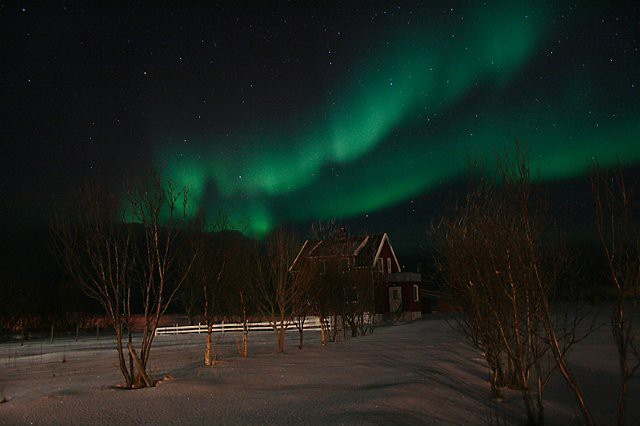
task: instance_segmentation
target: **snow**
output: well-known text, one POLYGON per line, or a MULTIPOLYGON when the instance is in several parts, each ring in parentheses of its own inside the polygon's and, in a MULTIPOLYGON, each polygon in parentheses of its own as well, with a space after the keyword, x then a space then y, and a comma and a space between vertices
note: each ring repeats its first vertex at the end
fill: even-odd
MULTIPOLYGON (((287 351, 283 354, 277 353, 277 341, 271 333, 250 333, 250 358, 243 359, 236 353, 240 334, 231 333, 215 336, 220 360, 214 368, 203 366, 205 334, 157 336, 151 356, 150 372, 155 379, 162 379, 154 389, 122 390, 116 386, 122 382, 112 338, 84 336, 79 342, 68 339, 29 341, 22 346, 15 342, 0 344, 0 387, 8 401, 0 406, 0 424, 238 424, 486 424, 491 419, 506 417, 517 422, 524 420, 519 392, 505 390, 505 401, 499 402, 488 400, 487 372, 481 355, 448 325, 443 315, 429 315, 424 319, 399 325, 378 327, 373 334, 321 347, 319 332, 306 332, 305 349, 297 350, 297 333, 287 334, 287 351)), ((618 382, 616 358, 608 327, 602 327, 575 348, 571 361, 597 421, 602 424, 614 424, 618 382)), ((554 376, 546 392, 546 417, 549 424, 566 424, 576 419, 577 413, 572 396, 559 376, 554 376)), ((636 380, 630 388, 628 424, 640 424, 640 387, 636 380)))

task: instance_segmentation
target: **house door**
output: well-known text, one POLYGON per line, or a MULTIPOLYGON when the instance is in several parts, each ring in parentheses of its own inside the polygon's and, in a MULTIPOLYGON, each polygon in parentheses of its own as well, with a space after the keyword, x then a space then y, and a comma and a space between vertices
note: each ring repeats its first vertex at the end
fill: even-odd
POLYGON ((389 289, 389 300, 390 312, 393 314, 401 312, 402 308, 402 286, 390 286, 389 289))

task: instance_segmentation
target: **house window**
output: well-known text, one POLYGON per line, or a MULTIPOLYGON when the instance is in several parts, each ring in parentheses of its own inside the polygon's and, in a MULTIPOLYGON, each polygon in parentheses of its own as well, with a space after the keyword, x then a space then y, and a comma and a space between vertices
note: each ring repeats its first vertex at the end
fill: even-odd
POLYGON ((383 260, 382 258, 378 258, 377 263, 377 267, 379 272, 384 272, 384 265, 383 260))
POLYGON ((419 300, 419 286, 417 285, 413 285, 413 298, 414 302, 418 302, 419 300))
POLYGON ((400 296, 399 290, 397 289, 392 289, 392 299, 395 300, 399 300, 400 296))
POLYGON ((393 272, 392 271, 392 267, 391 258, 387 258, 387 268, 389 273, 393 272))

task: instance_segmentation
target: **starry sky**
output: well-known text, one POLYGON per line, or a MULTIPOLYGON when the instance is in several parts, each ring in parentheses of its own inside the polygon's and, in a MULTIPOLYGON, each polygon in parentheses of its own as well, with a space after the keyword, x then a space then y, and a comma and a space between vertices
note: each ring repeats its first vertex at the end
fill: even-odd
POLYGON ((251 236, 260 238, 282 223, 303 227, 311 221, 335 218, 367 231, 397 231, 400 238, 422 240, 437 198, 449 194, 466 174, 468 156, 490 159, 517 138, 528 146, 535 179, 552 186, 587 178, 590 161, 634 168, 640 164, 640 15, 630 2, 451 2, 429 1, 375 2, 223 2, 217 3, 49 2, 0 2, 1 113, 0 146, 2 225, 13 227, 46 223, 50 210, 89 177, 101 179, 116 187, 152 166, 178 185, 189 186, 192 209, 227 212, 235 226, 251 236))

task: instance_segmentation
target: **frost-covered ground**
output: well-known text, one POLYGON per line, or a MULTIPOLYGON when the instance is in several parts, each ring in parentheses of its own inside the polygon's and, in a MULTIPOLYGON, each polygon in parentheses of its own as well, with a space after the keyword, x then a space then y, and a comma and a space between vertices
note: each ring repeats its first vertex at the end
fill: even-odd
MULTIPOLYGON (((164 378, 155 388, 127 391, 116 388, 121 381, 112 340, 103 336, 100 341, 87 336, 77 343, 70 339, 31 341, 22 346, 16 342, 0 344, 0 388, 9 402, 0 405, 0 424, 334 424, 485 424, 493 418, 522 420, 519 393, 508 391, 504 402, 492 402, 487 399, 486 370, 479 354, 448 326, 443 316, 431 315, 422 320, 400 325, 379 327, 370 335, 321 347, 319 332, 307 332, 305 349, 298 350, 296 344, 297 333, 289 333, 286 353, 278 354, 272 333, 254 333, 250 335, 250 357, 244 360, 237 355, 236 340, 239 336, 227 333, 218 340, 217 348, 221 359, 216 367, 203 367, 204 335, 158 336, 153 350, 150 370, 155 379, 164 378)), ((576 348, 572 362, 596 418, 601 424, 613 424, 617 390, 616 361, 607 326, 603 327, 576 348)), ((547 419, 550 424, 566 424, 575 420, 576 414, 572 397, 558 376, 549 385, 546 397, 547 419)), ((629 424, 640 424, 640 387, 636 381, 630 391, 629 424)))

